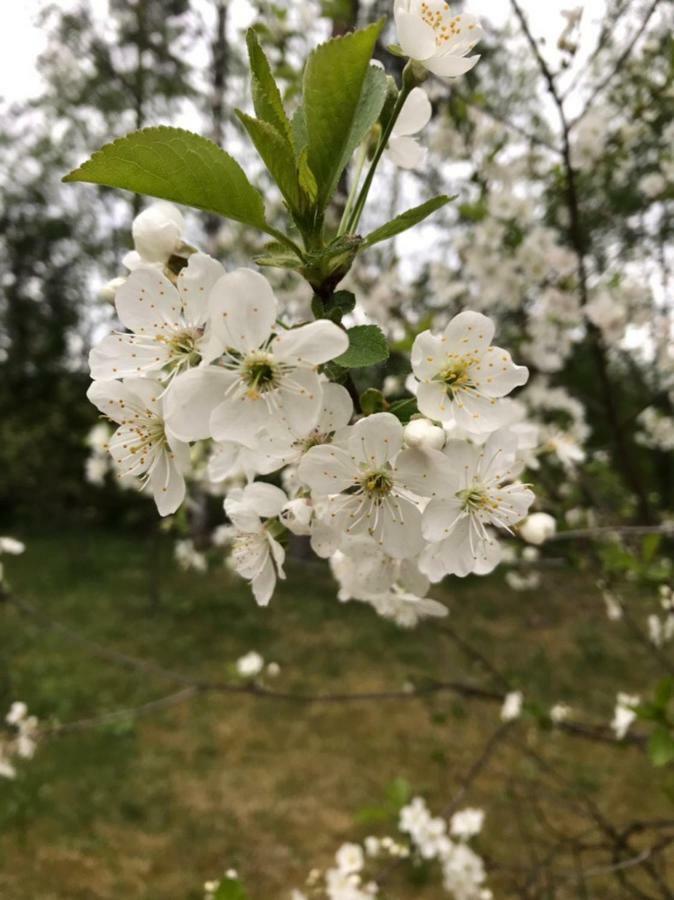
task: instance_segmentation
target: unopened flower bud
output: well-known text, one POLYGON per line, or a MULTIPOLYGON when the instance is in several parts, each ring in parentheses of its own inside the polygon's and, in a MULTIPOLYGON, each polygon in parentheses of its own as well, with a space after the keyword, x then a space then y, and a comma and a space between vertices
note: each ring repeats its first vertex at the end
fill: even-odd
POLYGON ((182 215, 174 205, 166 202, 158 202, 150 206, 138 215, 135 219, 132 226, 132 232, 135 248, 144 261, 164 263, 179 248, 185 228, 185 223, 182 215))
POLYGON ((423 418, 419 418, 411 420, 404 430, 404 441, 408 447, 424 450, 441 450, 445 443, 445 431, 440 427, 433 424, 430 420, 423 418))
POLYGON ((531 544, 540 545, 556 534, 556 522, 554 518, 546 513, 534 513, 526 518, 523 523, 519 526, 519 533, 524 540, 531 544))

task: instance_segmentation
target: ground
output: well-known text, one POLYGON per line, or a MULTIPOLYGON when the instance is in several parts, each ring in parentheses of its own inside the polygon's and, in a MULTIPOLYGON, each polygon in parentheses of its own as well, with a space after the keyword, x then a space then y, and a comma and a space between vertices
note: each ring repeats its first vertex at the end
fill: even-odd
MULTIPOLYGON (((242 696, 206 694, 137 719, 128 718, 47 738, 15 782, 0 781, 0 897, 9 900, 201 900, 203 882, 234 866, 243 875, 252 900, 280 900, 302 884, 312 866, 326 866, 342 841, 392 830, 384 810, 393 782, 404 780, 438 812, 450 803, 499 722, 497 703, 441 694, 422 700, 301 705, 242 696)), ((145 703, 181 689, 158 674, 139 672, 96 656, 58 623, 103 646, 201 678, 229 679, 234 660, 253 648, 282 667, 273 687, 293 691, 397 690, 429 678, 495 686, 484 666, 461 650, 440 623, 430 622, 413 631, 400 630, 360 604, 338 604, 328 571, 315 563, 296 562, 268 609, 257 609, 246 588, 221 567, 204 576, 176 571, 166 543, 158 552, 142 539, 90 531, 30 538, 25 556, 5 562, 14 592, 51 620, 0 605, 0 702, 22 699, 45 721, 70 722, 145 703)), ((499 578, 453 581, 433 594, 451 607, 450 627, 489 658, 540 710, 565 699, 590 721, 609 721, 617 689, 647 691, 659 676, 653 660, 607 620, 592 575, 567 566, 545 569, 543 589, 526 593, 508 592, 499 578)), ((527 779, 541 779, 536 760, 543 757, 563 774, 552 806, 558 829, 579 830, 569 796, 590 799, 614 822, 671 815, 667 773, 655 772, 639 747, 610 747, 544 730, 529 717, 517 725, 461 799, 462 805, 483 805, 488 814, 479 849, 490 863, 495 897, 581 897, 573 877, 555 893, 515 893, 511 885, 519 867, 536 864, 536 838, 549 797, 532 817, 533 795, 522 792, 527 779)), ((413 885, 395 872, 389 888, 391 898, 441 898, 437 883, 413 885)), ((623 897, 613 881, 593 879, 591 898, 623 897)), ((653 598, 634 598, 646 611, 653 598)))

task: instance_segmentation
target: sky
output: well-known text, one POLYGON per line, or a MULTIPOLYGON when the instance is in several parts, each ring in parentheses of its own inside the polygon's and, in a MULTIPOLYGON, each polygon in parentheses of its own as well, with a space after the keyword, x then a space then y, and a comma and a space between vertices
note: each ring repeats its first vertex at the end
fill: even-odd
MULTIPOLYGON (((6 16, 0 34, 0 97, 11 102, 33 96, 39 92, 40 81, 35 64, 36 58, 44 47, 45 39, 36 24, 36 16, 45 0, 23 0, 12 5, 11 16, 6 16)), ((590 44, 604 5, 604 0, 538 0, 521 0, 535 36, 546 40, 547 51, 554 63, 554 46, 563 26, 562 10, 583 5, 585 26, 583 30, 584 40, 590 44)), ((496 25, 502 25, 511 16, 509 0, 469 0, 465 9, 496 25)), ((90 0, 101 16, 105 15, 107 4, 106 0, 90 0)), ((235 10, 239 0, 233 0, 235 10)))

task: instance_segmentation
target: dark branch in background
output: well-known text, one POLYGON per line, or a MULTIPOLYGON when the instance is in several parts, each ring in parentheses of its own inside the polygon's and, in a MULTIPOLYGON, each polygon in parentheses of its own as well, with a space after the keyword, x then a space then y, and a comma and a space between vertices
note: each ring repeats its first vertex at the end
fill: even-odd
POLYGON ((598 97, 609 85, 619 72, 630 56, 637 43, 645 31, 661 0, 654 0, 649 6, 639 27, 636 31, 631 40, 615 62, 613 67, 594 89, 587 101, 581 113, 571 122, 569 127, 573 129, 578 122, 585 116, 598 97))
MULTIPOLYGON (((577 269, 581 306, 586 306, 589 300, 588 273, 586 259, 589 247, 589 239, 583 226, 576 170, 572 161, 571 127, 567 118, 563 100, 559 92, 554 74, 543 56, 518 0, 511 0, 511 5, 534 54, 550 95, 554 101, 560 120, 563 149, 562 154, 566 179, 566 198, 569 217, 569 229, 568 236, 577 258, 577 269)), ((620 468, 624 481, 637 499, 640 517, 647 522, 653 521, 648 497, 632 455, 632 447, 625 437, 616 403, 616 390, 609 373, 608 354, 600 331, 593 323, 587 322, 587 329, 603 399, 614 445, 616 465, 620 468)))
MULTIPOLYGON (((441 681, 426 679, 424 684, 412 689, 357 692, 333 692, 315 693, 277 690, 255 682, 241 683, 198 678, 104 646, 88 638, 75 629, 51 618, 32 604, 6 593, 1 599, 45 627, 55 630, 93 655, 120 667, 158 677, 189 689, 137 707, 136 711, 139 715, 160 710, 166 706, 181 702, 198 694, 219 693, 285 702, 301 705, 319 705, 368 702, 414 701, 442 694, 452 694, 467 699, 473 699, 500 705, 504 702, 507 691, 490 689, 477 684, 457 680, 441 681)), ((555 725, 556 729, 569 735, 591 741, 616 745, 618 741, 607 726, 566 720, 555 725)), ((646 743, 646 736, 631 732, 620 743, 643 747, 646 743)), ((86 727, 75 722, 50 727, 49 733, 53 734, 86 727)), ((110 716, 129 716, 132 710, 103 714, 104 722, 110 716)), ((88 727, 94 727, 98 720, 90 717, 88 727)))

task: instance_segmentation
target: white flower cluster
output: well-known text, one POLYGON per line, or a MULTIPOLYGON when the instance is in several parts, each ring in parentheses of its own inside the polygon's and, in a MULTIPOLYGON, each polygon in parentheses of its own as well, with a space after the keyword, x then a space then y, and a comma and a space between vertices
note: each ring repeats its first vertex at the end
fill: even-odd
POLYGON ((12 704, 5 718, 6 733, 0 732, 0 776, 9 779, 16 778, 17 773, 13 759, 32 759, 36 750, 39 727, 37 717, 28 715, 28 709, 25 703, 17 701, 12 704))
POLYGON ((455 813, 448 824, 444 819, 432 817, 423 799, 418 797, 400 811, 398 828, 405 837, 403 841, 388 837, 367 836, 362 844, 344 843, 336 853, 334 865, 323 872, 318 869, 312 870, 307 879, 305 892, 295 890, 291 894, 291 900, 306 900, 310 897, 331 900, 369 900, 379 894, 379 885, 366 874, 369 861, 385 859, 435 861, 440 864, 444 891, 455 900, 492 900, 492 892, 485 887, 486 875, 484 862, 467 843, 481 832, 484 821, 484 812, 479 809, 468 808, 455 813))
POLYGON ((641 698, 637 695, 631 695, 620 691, 617 696, 613 719, 611 723, 611 727, 615 734, 617 740, 623 740, 637 716, 636 710, 641 702, 641 698))
POLYGON ((274 661, 265 664, 264 658, 256 651, 250 651, 237 660, 235 666, 237 674, 242 678, 247 679, 252 679, 265 672, 269 677, 276 678, 280 673, 280 666, 274 661))
POLYGON ((655 647, 660 648, 674 639, 674 593, 669 585, 660 585, 660 604, 663 611, 662 615, 654 614, 649 615, 647 621, 649 638, 655 647))
MULTIPOLYGON (((230 565, 250 583, 258 604, 267 604, 284 572, 285 553, 282 538, 288 531, 309 537, 316 555, 330 560, 343 598, 369 602, 380 614, 408 628, 424 617, 445 615, 446 609, 426 597, 430 584, 449 574, 489 573, 500 560, 497 531, 511 532, 526 516, 534 496, 519 480, 532 440, 505 396, 528 380, 528 369, 514 364, 508 352, 492 344, 494 324, 479 312, 460 312, 440 333, 424 332, 413 343, 411 387, 423 417, 405 427, 391 412, 357 418, 348 389, 327 379, 320 368, 348 350, 346 331, 325 319, 290 328, 280 323, 279 304, 267 279, 248 268, 227 273, 218 261, 182 243, 182 220, 169 204, 156 204, 134 222, 135 253, 130 274, 114 295, 117 313, 126 330, 105 337, 89 356, 93 381, 87 395, 117 427, 112 437, 97 435, 96 447, 108 446, 117 473, 151 490, 161 515, 174 513, 184 500, 193 442, 208 447, 207 477, 226 486, 224 508, 232 527, 223 536, 231 545, 230 565), (167 262, 179 252, 188 256, 177 276, 167 262), (285 489, 254 478, 277 473, 285 489)), ((181 565, 196 567, 194 548, 181 542, 175 549, 181 565)))
POLYGON ((486 875, 484 863, 467 842, 481 832, 484 820, 484 812, 478 809, 468 809, 455 813, 448 826, 445 820, 431 815, 423 799, 418 797, 401 810, 399 825, 401 832, 408 834, 415 850, 423 860, 437 860, 442 868, 444 890, 457 900, 492 900, 492 892, 485 887, 486 875))

